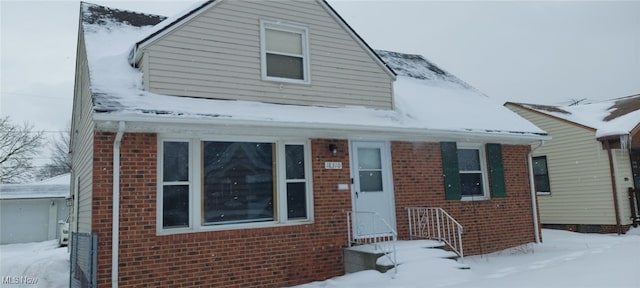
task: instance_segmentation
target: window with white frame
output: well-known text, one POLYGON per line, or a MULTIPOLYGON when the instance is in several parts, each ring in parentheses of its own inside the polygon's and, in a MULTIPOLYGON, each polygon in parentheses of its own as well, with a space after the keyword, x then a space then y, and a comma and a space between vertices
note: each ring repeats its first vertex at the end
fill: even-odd
POLYGON ((285 24, 278 22, 264 20, 260 22, 261 26, 261 53, 262 79, 269 80, 297 83, 310 83, 308 41, 308 29, 301 25, 285 24))
POLYGON ((162 228, 182 228, 190 226, 189 214, 190 200, 190 180, 189 165, 190 167, 189 154, 190 147, 189 142, 168 141, 163 143, 162 172, 162 185, 161 189, 162 209, 162 228))
POLYGON ((287 219, 306 219, 308 216, 307 200, 308 196, 308 188, 306 172, 305 150, 303 145, 285 145, 286 170, 287 210, 287 219))
POLYGON ((486 167, 484 153, 482 147, 470 146, 462 146, 457 149, 458 164, 460 176, 460 180, 461 194, 463 198, 470 198, 477 197, 488 198, 487 187, 486 167))
POLYGON ((171 233, 187 230, 206 230, 227 229, 280 224, 307 223, 312 219, 311 190, 309 175, 309 145, 305 142, 257 141, 200 141, 180 142, 167 140, 162 142, 161 176, 162 184, 160 190, 159 217, 162 221, 159 231, 171 233), (200 219, 194 222, 188 219, 200 219))
POLYGON ((487 200, 491 198, 502 198, 507 197, 507 187, 505 181, 505 174, 504 163, 502 153, 503 148, 501 144, 497 143, 477 144, 449 142, 440 142, 441 149, 442 163, 445 197, 446 200, 487 200))

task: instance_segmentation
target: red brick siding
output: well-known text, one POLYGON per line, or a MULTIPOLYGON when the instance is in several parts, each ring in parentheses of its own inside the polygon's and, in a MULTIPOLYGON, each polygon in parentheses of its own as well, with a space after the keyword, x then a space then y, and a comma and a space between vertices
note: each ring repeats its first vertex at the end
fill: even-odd
MULTIPOLYGON (((155 134, 136 134, 126 133, 122 139, 121 160, 119 284, 123 287, 277 287, 304 283, 343 274, 342 247, 346 242, 346 223, 343 211, 351 209, 351 200, 349 191, 337 191, 337 183, 349 183, 348 147, 346 141, 316 140, 312 142, 312 156, 315 220, 313 224, 267 228, 194 233, 164 236, 156 236, 156 193, 157 139, 155 134), (344 166, 342 170, 324 170, 325 161, 341 161, 344 166), (329 143, 336 143, 340 152, 334 157, 328 150, 329 143)), ((111 284, 112 154, 114 133, 96 133, 94 145, 93 229, 98 235, 98 284, 107 288, 111 284)))
MULTIPOLYGON (((343 274, 342 248, 346 241, 346 224, 344 211, 351 210, 351 195, 349 191, 337 190, 337 184, 350 183, 348 140, 313 140, 311 144, 315 219, 314 224, 251 229, 193 233, 164 236, 156 236, 157 139, 155 134, 126 133, 122 139, 121 152, 121 203, 119 284, 123 287, 178 287, 197 286, 220 287, 276 287, 300 284, 343 274), (324 169, 324 162, 343 162, 342 170, 324 169), (338 152, 335 157, 328 149, 329 144, 338 144, 338 152)), ((528 146, 503 146, 507 191, 507 198, 475 202, 445 201, 443 186, 439 143, 420 143, 392 142, 392 155, 397 221, 401 238, 408 239, 406 206, 443 207, 465 226, 464 242, 466 255, 491 252, 533 241, 533 235, 527 164, 528 146)), ((92 225, 94 232, 98 234, 98 285, 108 287, 111 280, 112 154, 114 133, 95 133, 92 225)))
POLYGON ((636 131, 632 131, 631 140, 631 148, 640 148, 640 128, 637 128, 636 131))
POLYGON ((529 146, 502 145, 502 151, 504 164, 507 198, 497 198, 486 201, 471 201, 445 200, 440 149, 439 143, 422 143, 392 142, 393 176, 394 182, 397 220, 400 239, 408 239, 407 219, 406 207, 442 207, 462 224, 464 228, 463 240, 465 255, 471 255, 492 252, 534 241, 534 234, 527 158, 529 150, 529 146))

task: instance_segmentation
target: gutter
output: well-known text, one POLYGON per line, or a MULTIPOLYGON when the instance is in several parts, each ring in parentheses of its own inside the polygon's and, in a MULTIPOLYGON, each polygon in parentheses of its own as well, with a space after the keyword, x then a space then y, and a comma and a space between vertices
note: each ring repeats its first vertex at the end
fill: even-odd
POLYGON ((120 150, 121 142, 125 129, 125 122, 121 121, 119 123, 118 130, 113 145, 113 169, 112 192, 113 193, 112 200, 113 201, 112 208, 113 217, 112 218, 112 277, 111 281, 112 283, 111 288, 117 288, 118 286, 119 240, 119 229, 120 185, 120 150))
POLYGON ((529 170, 530 186, 532 206, 532 211, 534 227, 534 235, 536 243, 541 243, 540 236, 540 232, 538 216, 537 197, 537 193, 535 187, 533 165, 533 160, 532 162, 533 153, 544 145, 544 141, 542 139, 537 146, 529 152, 528 157, 529 170))
POLYGON ((134 114, 126 115, 117 115, 106 113, 100 113, 93 116, 96 123, 98 128, 107 131, 115 131, 115 123, 122 121, 131 122, 127 130, 134 132, 166 132, 170 130, 185 132, 185 125, 193 125, 193 130, 198 132, 207 131, 212 131, 212 125, 218 125, 217 129, 223 129, 230 126, 235 130, 241 127, 247 127, 252 131, 261 131, 269 135, 268 129, 285 129, 291 133, 298 131, 308 134, 314 129, 314 136, 334 138, 347 137, 364 137, 368 135, 375 134, 378 140, 384 134, 388 139, 414 141, 437 139, 442 140, 469 141, 469 139, 479 139, 495 141, 508 144, 528 144, 538 141, 552 139, 545 133, 522 133, 502 131, 459 130, 461 131, 413 127, 403 127, 349 124, 305 122, 272 121, 239 119, 221 117, 213 118, 177 118, 162 116, 138 115, 134 114), (256 129, 260 127, 266 129, 256 129))
POLYGON ((613 160, 613 156, 611 150, 610 144, 608 139, 603 139, 605 140, 601 140, 604 145, 608 155, 611 180, 612 192, 613 201, 616 223, 617 234, 620 235, 622 234, 622 230, 620 214, 618 201, 617 188, 615 177, 615 170, 613 160))

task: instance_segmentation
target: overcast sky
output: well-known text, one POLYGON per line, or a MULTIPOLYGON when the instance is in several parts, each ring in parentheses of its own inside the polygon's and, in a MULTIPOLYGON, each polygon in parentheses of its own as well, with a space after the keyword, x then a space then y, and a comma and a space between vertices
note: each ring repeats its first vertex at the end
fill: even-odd
MULTIPOLYGON (((420 54, 498 101, 510 101, 549 104, 566 104, 569 100, 586 98, 592 101, 615 98, 640 93, 640 1, 614 2, 522 2, 518 1, 496 2, 370 1, 329 0, 329 2, 370 46, 381 49, 420 54)), ((54 131, 64 129, 71 117, 79 5, 79 1, 12 1, 0 0, 1 38, 1 88, 0 113, 18 122, 29 121, 39 130, 54 131)), ((86 1, 115 8, 170 16, 192 5, 193 1, 86 1)))

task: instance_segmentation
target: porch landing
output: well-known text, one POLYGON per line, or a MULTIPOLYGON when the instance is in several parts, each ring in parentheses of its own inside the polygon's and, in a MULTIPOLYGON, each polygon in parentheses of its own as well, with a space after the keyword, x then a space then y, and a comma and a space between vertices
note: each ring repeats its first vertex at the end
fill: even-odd
POLYGON ((413 240, 409 241, 396 241, 395 256, 393 252, 387 254, 377 247, 381 245, 388 245, 387 243, 365 244, 344 248, 344 264, 346 273, 351 273, 366 270, 377 270, 383 273, 393 268, 393 263, 394 255, 399 268, 402 264, 419 261, 427 263, 430 262, 436 265, 441 266, 445 265, 455 269, 471 269, 468 265, 457 262, 458 256, 456 253, 444 250, 446 245, 442 242, 431 240, 413 240))

